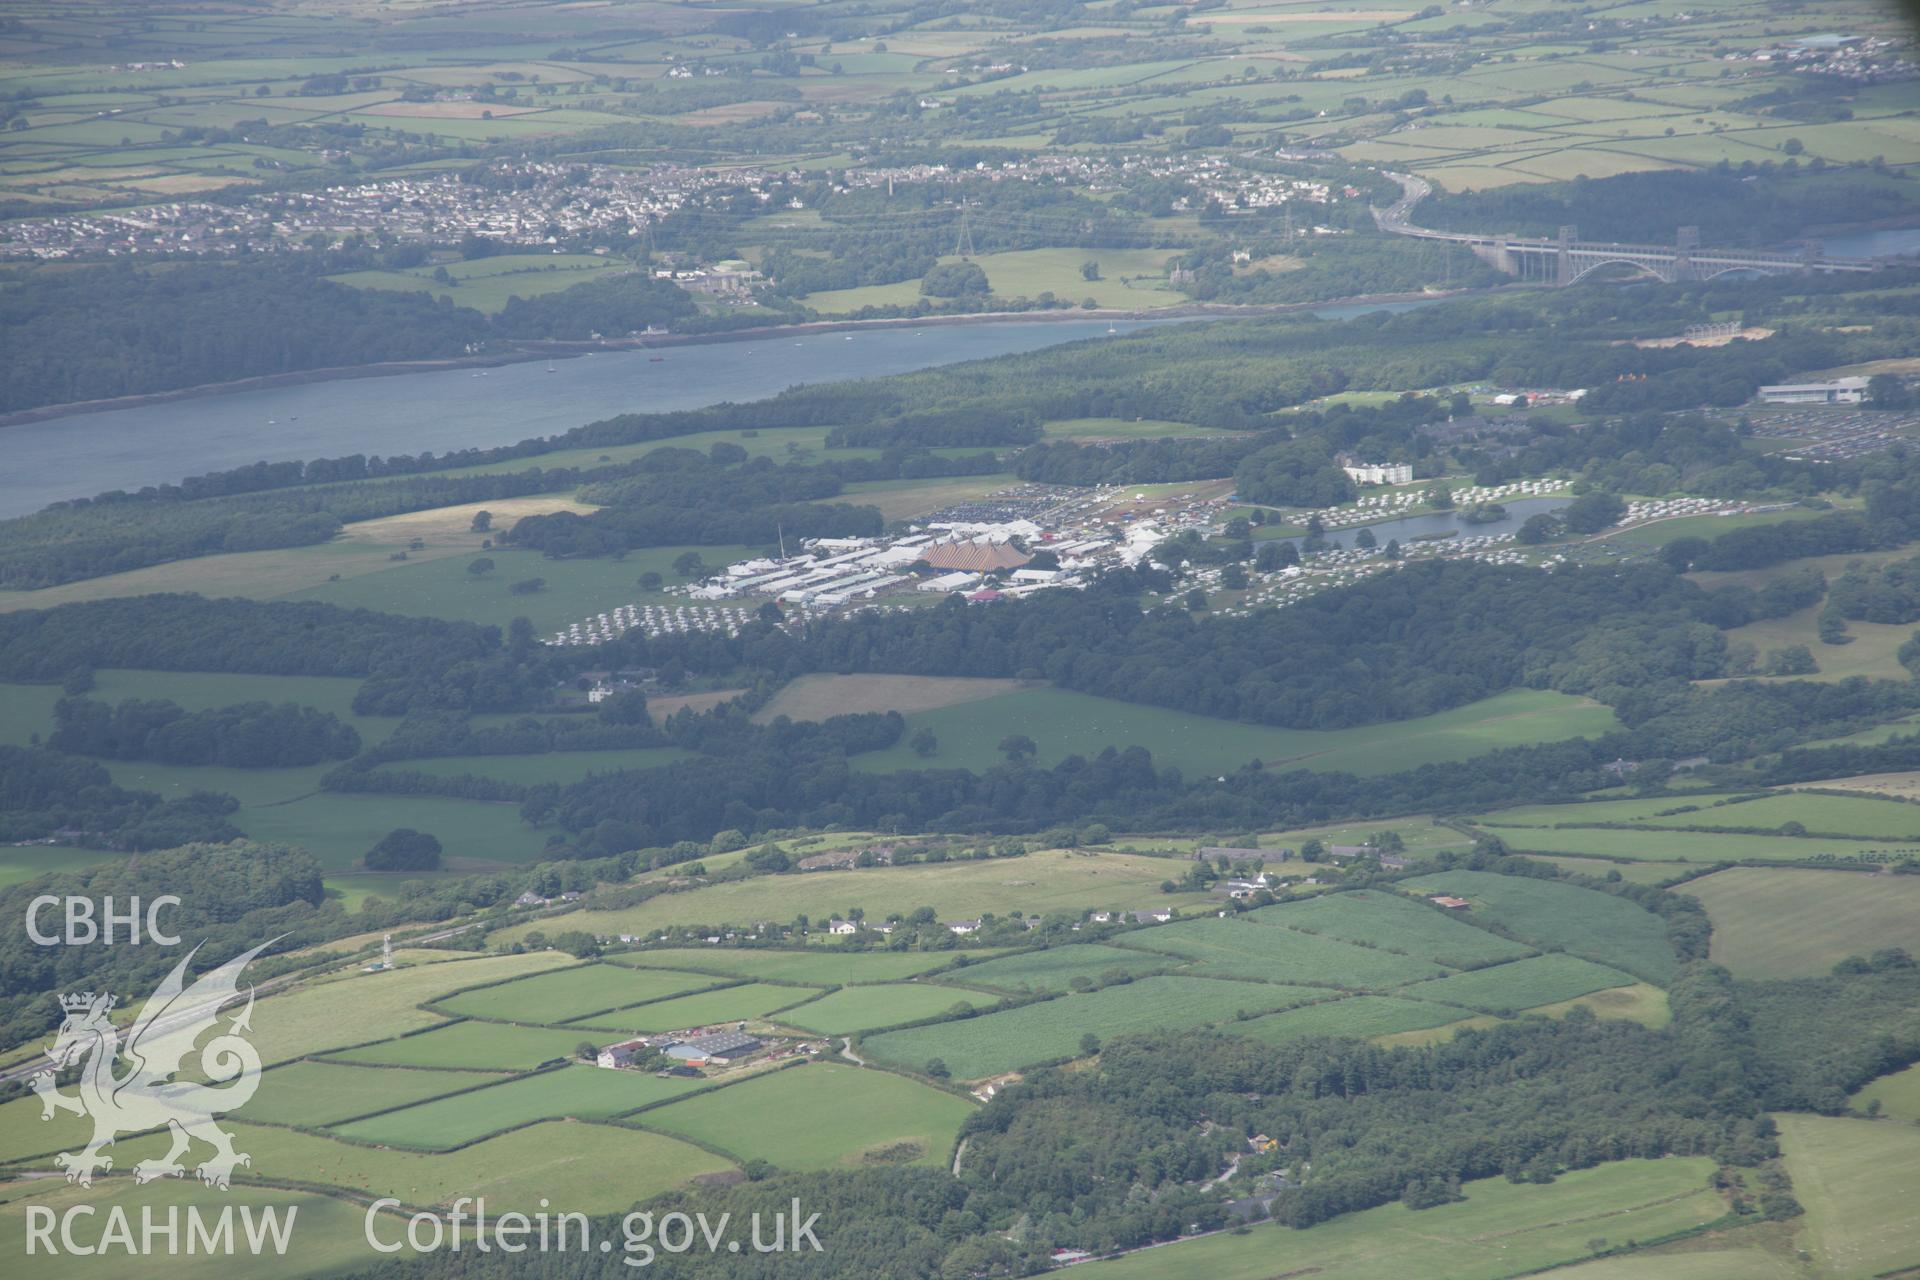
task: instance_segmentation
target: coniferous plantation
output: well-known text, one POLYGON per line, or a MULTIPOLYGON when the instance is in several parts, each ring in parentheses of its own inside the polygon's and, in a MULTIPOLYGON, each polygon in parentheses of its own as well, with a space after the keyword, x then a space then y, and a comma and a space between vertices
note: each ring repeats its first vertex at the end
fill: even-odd
POLYGON ((1852 0, 1409 7, 1043 2, 407 5, 22 0, 0 23, 0 1275, 81 1280, 106 1268, 160 1280, 1014 1280, 1916 1280, 1920 1263, 1920 56, 1905 13, 1852 0))

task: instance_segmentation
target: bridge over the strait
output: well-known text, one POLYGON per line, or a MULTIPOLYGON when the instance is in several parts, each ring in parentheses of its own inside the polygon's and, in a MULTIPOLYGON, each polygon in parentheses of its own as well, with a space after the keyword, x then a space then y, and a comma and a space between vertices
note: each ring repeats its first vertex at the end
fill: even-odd
POLYGON ((1756 271, 1774 274, 1801 271, 1832 272, 1869 272, 1884 264, 1880 260, 1831 256, 1811 241, 1798 252, 1702 247, 1697 227, 1679 227, 1672 245, 1641 245, 1583 241, 1574 226, 1561 226, 1554 238, 1443 232, 1417 226, 1410 221, 1412 208, 1432 190, 1427 181, 1410 175, 1390 174, 1403 188, 1402 198, 1387 208, 1374 210, 1375 223, 1385 232, 1464 245, 1495 268, 1520 278, 1565 286, 1576 283, 1604 268, 1623 264, 1670 282, 1707 279, 1731 271, 1756 271))

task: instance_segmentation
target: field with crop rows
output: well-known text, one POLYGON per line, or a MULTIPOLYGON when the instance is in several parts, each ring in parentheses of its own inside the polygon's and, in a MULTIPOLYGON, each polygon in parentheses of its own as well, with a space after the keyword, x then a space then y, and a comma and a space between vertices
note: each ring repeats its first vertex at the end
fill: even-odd
POLYGON ((1446 894, 1467 898, 1473 918, 1490 921, 1539 946, 1552 946, 1663 984, 1672 977, 1676 963, 1662 919, 1626 899, 1558 882, 1467 871, 1453 871, 1401 882, 1400 889, 1423 894, 1446 894))
POLYGON ((1598 990, 1633 985, 1632 976, 1571 955, 1549 953, 1405 987, 1402 992, 1406 997, 1460 1006, 1482 1012, 1507 1014, 1567 1000, 1598 990))

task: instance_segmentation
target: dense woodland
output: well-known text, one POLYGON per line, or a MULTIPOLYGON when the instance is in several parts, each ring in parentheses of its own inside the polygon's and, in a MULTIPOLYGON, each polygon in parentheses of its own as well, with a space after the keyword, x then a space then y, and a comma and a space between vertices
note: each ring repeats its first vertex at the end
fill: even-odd
POLYGON ((230 796, 200 792, 181 799, 166 800, 154 793, 125 790, 113 784, 107 770, 94 762, 39 747, 0 746, 0 841, 67 840, 110 849, 143 850, 169 848, 195 841, 225 841, 240 838, 241 832, 229 819, 239 806, 230 796))
MULTIPOLYGON (((1920 703, 1913 683, 1882 681, 1695 686, 1693 680, 1748 671, 1755 656, 1727 643, 1725 630, 1800 607, 1824 584, 1790 578, 1776 589, 1703 591, 1664 563, 1546 573, 1462 561, 1412 565, 1280 610, 1225 618, 1139 608, 1135 595, 1159 570, 1111 574, 1090 592, 1051 592, 989 610, 958 605, 817 623, 800 635, 761 620, 732 638, 710 633, 625 637, 586 654, 542 648, 522 620, 503 636, 493 629, 319 606, 154 596, 0 615, 0 676, 63 681, 90 667, 360 676, 360 713, 410 716, 390 743, 327 777, 341 790, 423 791, 519 800, 529 821, 560 823, 574 856, 602 856, 716 834, 845 823, 879 830, 1027 831, 1097 820, 1117 830, 1292 825, 1429 808, 1575 795, 1611 781, 1600 766, 1616 758, 1737 760, 1896 717, 1920 703), (583 664, 654 667, 770 687, 811 670, 1042 678, 1084 692, 1226 718, 1320 730, 1417 717, 1523 685, 1587 695, 1611 705, 1625 727, 1607 738, 1509 750, 1380 779, 1247 768, 1218 781, 1189 781, 1136 746, 1041 769, 1019 759, 981 774, 935 768, 884 775, 848 771, 846 757, 897 743, 905 731, 898 716, 849 716, 817 724, 752 724, 745 705, 650 725, 613 702, 594 716, 529 719, 505 729, 467 729, 465 712, 541 709, 583 664), (681 746, 696 754, 645 775, 601 775, 566 787, 445 778, 373 765, 432 755, 659 744, 681 746)), ((68 704, 56 744, 109 756, 180 751, 238 763, 249 751, 220 740, 273 710, 241 707, 148 726, 150 706, 115 710, 79 699, 68 704)), ((287 741, 340 755, 347 739, 321 718, 287 741)), ((1890 499, 1877 526, 1893 527, 1903 507, 1890 499)))
MULTIPOLYGON (((0 911, 15 922, 25 921, 29 900, 42 894, 111 897, 118 903, 174 895, 181 901, 158 918, 161 926, 190 946, 204 942, 195 965, 213 966, 259 942, 300 927, 318 913, 325 898, 318 862, 304 850, 243 843, 208 845, 175 841, 167 852, 147 855, 134 862, 113 861, 81 871, 56 873, 0 890, 0 911)), ((40 946, 31 940, 24 927, 14 927, 0 936, 0 1023, 7 1027, 7 1044, 41 1036, 59 1025, 63 1012, 51 993, 80 990, 111 991, 133 999, 143 998, 181 958, 173 948, 157 946, 40 946)), ((43 933, 61 928, 51 912, 39 922, 43 933)))
POLYGON ((769 542, 784 534, 798 538, 870 536, 880 533, 883 521, 876 508, 817 501, 839 495, 843 481, 826 468, 776 464, 766 457, 727 466, 695 450, 669 448, 654 451, 641 461, 645 473, 588 487, 581 496, 602 506, 585 516, 566 511, 522 518, 506 533, 504 540, 555 557, 599 555, 658 545, 750 543, 769 542))
POLYGON ((561 295, 516 301, 497 317, 444 303, 425 293, 356 288, 321 278, 358 264, 315 253, 312 261, 187 261, 140 268, 125 258, 109 265, 14 273, 0 292, 0 342, 10 355, 0 373, 0 412, 195 386, 248 377, 402 360, 450 358, 493 338, 584 338, 595 330, 615 336, 653 324, 683 324, 695 311, 685 291, 645 276, 579 285, 561 295))
POLYGON ((217 765, 246 768, 289 767, 351 757, 360 750, 360 734, 333 715, 291 703, 255 702, 189 713, 171 701, 128 699, 113 705, 91 699, 69 697, 55 705, 55 727, 46 744, 57 751, 114 759, 137 759, 175 765, 217 765))

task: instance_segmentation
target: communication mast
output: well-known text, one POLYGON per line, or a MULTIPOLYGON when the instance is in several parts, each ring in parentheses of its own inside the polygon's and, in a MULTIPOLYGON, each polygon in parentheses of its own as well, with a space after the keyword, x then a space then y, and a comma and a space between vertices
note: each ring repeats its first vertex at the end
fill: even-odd
POLYGON ((976 251, 970 230, 969 211, 970 205, 968 201, 962 200, 960 206, 961 213, 955 253, 964 260, 970 260, 976 251))

